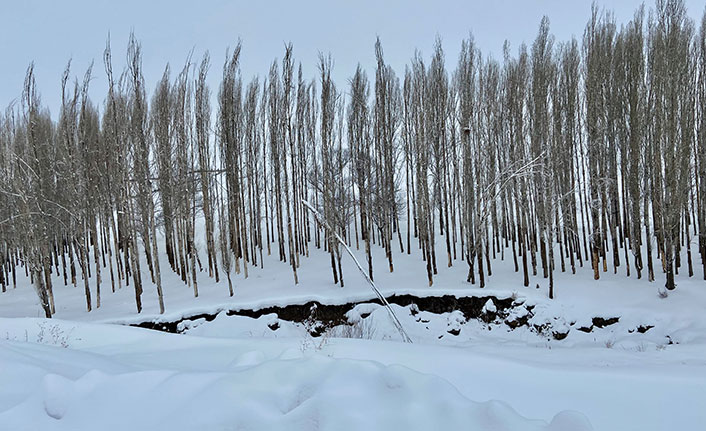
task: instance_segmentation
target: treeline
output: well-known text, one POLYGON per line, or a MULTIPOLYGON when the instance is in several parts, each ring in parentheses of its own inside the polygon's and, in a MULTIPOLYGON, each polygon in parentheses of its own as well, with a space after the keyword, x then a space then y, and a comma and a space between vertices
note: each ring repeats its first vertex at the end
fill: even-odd
POLYGON ((449 72, 440 40, 429 61, 417 52, 400 76, 386 63, 380 39, 375 44, 377 65, 370 77, 360 66, 344 87, 331 80, 332 58, 321 54, 316 78, 306 80, 289 44, 267 74, 244 83, 239 70, 240 44, 226 57, 214 108, 206 78, 212 65, 208 54, 198 61, 189 56, 174 78, 168 66, 150 98, 146 93, 139 42, 132 36, 128 45, 126 70, 114 75, 109 41, 102 61, 110 87, 101 110, 87 97, 93 69, 89 67, 82 82, 69 83, 70 63, 61 79, 62 105, 56 123, 39 101, 32 64, 28 69, 21 101, 0 114, 0 287, 15 286, 19 270, 30 276, 48 318, 55 312, 53 282, 83 286, 87 310, 100 306, 102 291, 133 285, 138 313, 146 277, 155 286, 164 312, 159 253, 165 253, 170 267, 198 295, 197 272, 205 271, 217 280, 225 278, 233 296, 232 275, 263 264, 264 252, 290 264, 294 283, 311 246, 329 253, 333 282, 344 286, 340 247, 333 230, 350 245, 365 250, 369 275, 373 279, 372 247, 383 247, 389 272, 394 270, 395 255, 420 250, 431 287, 439 265, 467 265, 469 282, 484 287, 497 259, 512 259, 526 287, 532 274, 548 278, 549 296, 554 297, 553 273, 591 266, 596 280, 608 269, 654 280, 656 270, 666 273, 666 289, 675 289, 674 275, 680 270, 695 274, 692 241, 697 236, 703 277, 706 273, 706 13, 697 31, 681 0, 659 0, 647 15, 641 7, 630 22, 619 27, 610 13, 594 9, 580 41, 555 42, 545 18, 533 43, 512 53, 506 43, 501 61, 482 54, 471 37, 463 42, 455 70, 449 72), (331 230, 322 227, 308 212, 304 200, 319 209, 331 230), (202 236, 205 250, 196 250, 196 236, 202 236))

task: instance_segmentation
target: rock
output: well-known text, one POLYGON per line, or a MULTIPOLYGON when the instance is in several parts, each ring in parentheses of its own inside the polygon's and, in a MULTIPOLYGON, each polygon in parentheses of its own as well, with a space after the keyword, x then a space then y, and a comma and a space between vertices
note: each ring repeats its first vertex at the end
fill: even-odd
POLYGON ((483 313, 496 313, 497 309, 492 299, 488 299, 485 304, 482 310, 483 313))
POLYGON ((512 309, 504 323, 513 330, 521 326, 526 326, 531 315, 528 309, 523 306, 512 309))
POLYGON ((494 303, 492 299, 488 299, 485 303, 481 311, 481 320, 487 323, 494 321, 497 315, 497 308, 494 303))
POLYGON ((451 313, 450 313, 447 319, 447 328, 448 326, 447 332, 451 334, 456 336, 460 334, 461 326, 467 322, 462 312, 457 310, 451 313))

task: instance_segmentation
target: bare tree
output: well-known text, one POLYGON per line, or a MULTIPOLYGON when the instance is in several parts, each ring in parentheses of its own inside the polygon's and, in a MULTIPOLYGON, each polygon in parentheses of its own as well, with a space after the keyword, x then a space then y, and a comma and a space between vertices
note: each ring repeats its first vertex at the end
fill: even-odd
POLYGON ((374 173, 376 179, 375 216, 375 222, 380 232, 381 241, 386 252, 390 272, 394 271, 392 251, 392 237, 394 233, 398 233, 400 245, 402 247, 401 234, 398 229, 399 209, 398 197, 397 170, 398 155, 397 136, 401 114, 401 92, 399 82, 391 66, 385 64, 381 42, 378 37, 375 46, 377 65, 375 83, 375 101, 373 113, 373 127, 374 153, 376 162, 374 173))
POLYGON ((371 248, 371 217, 370 213, 371 209, 372 189, 371 179, 372 171, 372 161, 370 139, 370 115, 368 107, 369 91, 369 84, 366 74, 359 64, 351 81, 350 98, 348 110, 348 143, 352 156, 352 160, 354 180, 358 193, 358 204, 360 215, 361 236, 365 244, 368 267, 368 276, 373 280, 373 268, 371 248))
POLYGON ((694 138, 694 105, 695 100, 694 67, 692 51, 693 25, 686 15, 683 0, 658 0, 655 13, 649 23, 648 62, 647 68, 650 128, 654 166, 654 192, 657 198, 657 206, 652 208, 657 220, 656 233, 664 242, 660 245, 664 269, 667 277, 665 286, 668 291, 674 289, 675 259, 678 255, 681 217, 686 205, 690 186, 690 163, 694 138))
POLYGON ((207 51, 198 70, 195 92, 195 105, 194 109, 196 141, 198 153, 198 164, 201 189, 202 207, 205 224, 205 233, 207 248, 209 272, 210 277, 215 277, 215 281, 218 282, 218 269, 216 251, 214 239, 214 227, 213 204, 211 197, 212 183, 212 174, 210 144, 209 140, 210 134, 210 119, 211 115, 210 104, 210 91, 206 83, 207 74, 210 66, 210 57, 207 51))

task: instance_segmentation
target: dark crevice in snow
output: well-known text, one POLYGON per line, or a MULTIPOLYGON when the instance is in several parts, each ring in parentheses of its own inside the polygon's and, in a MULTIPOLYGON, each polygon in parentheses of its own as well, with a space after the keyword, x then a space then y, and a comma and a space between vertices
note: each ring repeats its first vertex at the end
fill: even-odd
MULTIPOLYGON (((409 308, 411 316, 416 316, 420 311, 440 315, 446 313, 457 313, 463 321, 474 319, 489 325, 505 325, 511 330, 526 327, 538 334, 557 340, 564 340, 572 329, 588 333, 616 324, 620 321, 620 317, 595 317, 589 320, 590 325, 575 325, 576 321, 566 325, 560 320, 543 318, 537 319, 535 305, 529 304, 522 298, 499 298, 493 295, 483 296, 458 296, 450 295, 423 297, 407 294, 390 296, 386 299, 392 304, 409 308)), ((322 335, 331 328, 341 325, 351 325, 348 313, 361 304, 378 304, 373 299, 339 304, 325 304, 313 300, 302 304, 292 304, 284 306, 271 306, 254 309, 246 308, 223 310, 217 312, 196 314, 171 321, 157 321, 153 320, 130 324, 133 326, 173 333, 181 333, 190 327, 190 323, 202 320, 209 322, 215 319, 218 314, 224 313, 228 316, 239 316, 257 319, 263 316, 275 314, 279 320, 303 324, 312 336, 317 337, 322 335)), ((628 332, 646 333, 653 325, 642 325, 628 332)), ((269 329, 276 331, 280 326, 276 320, 268 324, 269 329)), ((447 332, 451 335, 458 335, 461 328, 451 327, 447 332)), ((359 318, 366 318, 371 312, 362 311, 359 318)))
MULTIPOLYGON (((454 311, 461 311, 467 319, 480 319, 487 322, 506 317, 513 306, 513 298, 498 298, 494 296, 474 296, 460 297, 452 295, 422 297, 406 294, 404 295, 394 295, 387 297, 388 302, 404 307, 414 304, 417 310, 437 314, 450 313, 454 311), (493 307, 488 307, 488 301, 492 302, 493 307)), ((313 326, 312 335, 316 336, 320 335, 328 328, 348 323, 347 313, 359 304, 378 303, 373 300, 334 305, 324 304, 317 301, 310 301, 303 304, 292 304, 284 306, 274 306, 255 309, 231 309, 225 311, 228 316, 241 316, 255 318, 270 314, 276 314, 279 319, 296 323, 317 322, 318 324, 313 326)), ((173 321, 157 321, 153 320, 130 324, 132 326, 173 333, 183 332, 179 324, 186 321, 195 321, 201 319, 212 321, 220 312, 215 313, 203 313, 186 317, 173 321)))
POLYGON ((593 326, 599 328, 603 328, 607 326, 615 324, 619 322, 619 317, 608 318, 598 317, 594 317, 592 320, 593 326))
MULTIPOLYGON (((409 308, 412 315, 416 315, 421 311, 437 314, 460 312, 465 320, 475 319, 490 324, 505 324, 511 331, 524 326, 535 332, 559 340, 564 340, 572 329, 588 333, 618 323, 621 317, 593 317, 590 326, 574 326, 575 322, 567 325, 547 320, 539 323, 531 319, 535 316, 534 305, 526 304, 523 298, 499 298, 495 296, 458 296, 450 295, 421 297, 408 294, 388 296, 387 300, 392 304, 409 308)), ((323 335, 328 329, 341 325, 349 325, 348 313, 357 306, 363 304, 377 304, 373 299, 339 304, 326 304, 316 301, 309 301, 303 304, 292 304, 284 306, 272 306, 255 309, 244 308, 192 315, 172 321, 151 320, 130 324, 132 326, 172 333, 182 333, 191 323, 202 319, 209 322, 215 319, 217 315, 223 312, 228 316, 239 316, 257 319, 266 315, 275 314, 280 320, 304 324, 312 336, 317 337, 323 335)), ((653 325, 642 325, 629 332, 643 333, 654 327, 653 325)), ((280 327, 276 321, 268 325, 273 332, 280 327)), ((460 329, 452 328, 447 332, 452 335, 459 335, 460 329)), ((370 313, 361 313, 360 317, 365 318, 370 313)))

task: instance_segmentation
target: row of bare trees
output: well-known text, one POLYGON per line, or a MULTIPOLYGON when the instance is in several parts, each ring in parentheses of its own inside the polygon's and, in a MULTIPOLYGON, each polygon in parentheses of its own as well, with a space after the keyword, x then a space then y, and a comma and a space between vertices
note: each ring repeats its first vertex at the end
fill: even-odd
POLYGON ((545 17, 531 46, 521 45, 514 55, 506 43, 502 60, 482 55, 471 36, 463 42, 455 69, 449 72, 440 40, 428 62, 417 52, 400 78, 385 60, 381 40, 375 42, 376 67, 370 79, 360 65, 345 87, 332 80, 333 59, 321 54, 316 79, 306 80, 289 44, 281 61, 273 61, 268 74, 244 83, 240 73, 240 43, 225 58, 214 113, 209 85, 210 56, 194 62, 191 53, 175 79, 168 65, 148 101, 139 42, 132 36, 127 49, 127 67, 118 77, 113 74, 110 41, 102 59, 110 88, 101 110, 88 97, 92 66, 80 82, 70 83, 70 62, 61 79, 62 105, 56 122, 41 105, 30 64, 21 101, 0 115, 0 285, 4 292, 23 271, 32 281, 47 317, 55 312, 53 283, 83 285, 88 310, 101 305, 101 288, 119 289, 132 284, 138 313, 146 277, 156 288, 161 312, 165 311, 160 258, 199 296, 198 273, 205 271, 217 281, 224 277, 233 296, 232 272, 247 277, 251 266, 264 266, 264 252, 290 265, 294 284, 311 245, 329 253, 333 282, 344 286, 339 236, 365 253, 369 275, 373 279, 373 248, 382 247, 389 272, 395 271, 394 256, 420 249, 430 287, 441 264, 468 266, 468 282, 485 286, 497 259, 511 259, 525 286, 538 274, 548 280, 549 296, 554 297, 554 273, 590 266, 596 279, 610 268, 654 280, 657 266, 666 274, 666 289, 675 289, 675 276, 680 270, 694 276, 695 247, 706 279, 706 16, 697 30, 680 0, 658 0, 653 10, 638 9, 630 22, 619 27, 610 13, 593 10, 581 41, 555 42, 545 17), (331 231, 318 225, 303 203, 318 207, 331 231))

